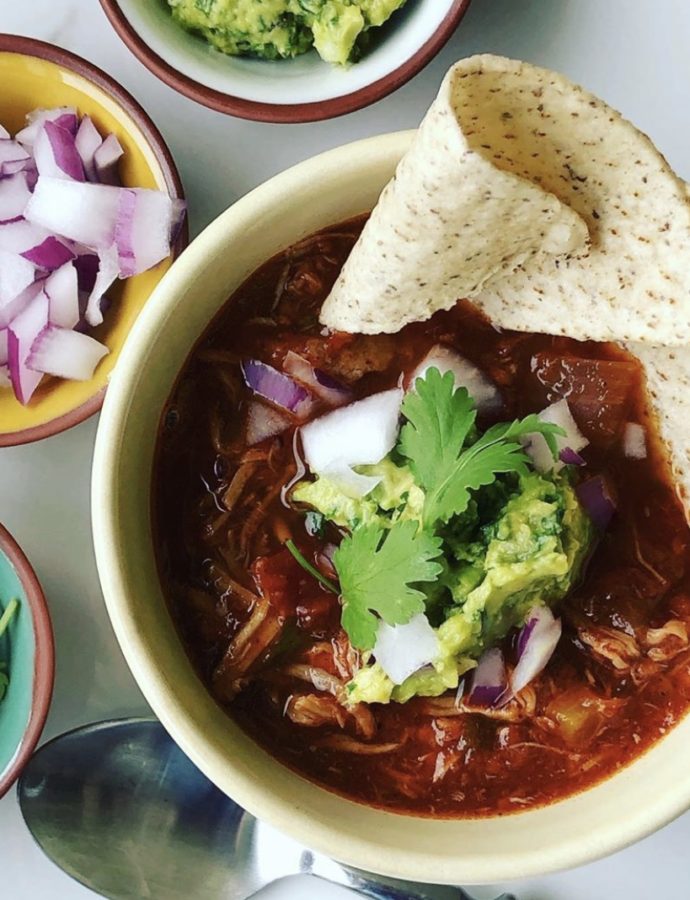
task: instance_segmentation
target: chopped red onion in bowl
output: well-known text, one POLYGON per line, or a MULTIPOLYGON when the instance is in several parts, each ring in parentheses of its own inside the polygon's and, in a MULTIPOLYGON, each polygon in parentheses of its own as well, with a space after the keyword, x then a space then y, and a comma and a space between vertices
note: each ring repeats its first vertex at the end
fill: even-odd
POLYGON ((75 137, 71 132, 52 121, 46 121, 37 134, 33 147, 33 155, 39 175, 60 178, 66 178, 81 182, 85 180, 84 168, 80 157, 75 145, 75 137))
POLYGON ((48 324, 49 304, 48 298, 42 290, 30 302, 22 312, 13 319, 8 328, 8 365, 13 388, 16 396, 22 404, 27 404, 42 378, 42 374, 31 369, 27 363, 34 341, 48 324))
POLYGON ((118 170, 118 163, 124 152, 115 134, 111 134, 106 137, 95 151, 93 157, 93 161, 95 169, 95 179, 104 184, 113 185, 119 185, 118 170))
POLYGON ((83 116, 75 137, 75 147, 81 159, 87 179, 90 181, 97 181, 96 169, 94 158, 96 152, 103 142, 102 138, 89 116, 83 116))
POLYGON ((107 292, 116 279, 137 275, 169 256, 186 211, 186 204, 159 191, 120 186, 117 167, 123 151, 115 134, 102 136, 89 116, 80 118, 75 108, 63 107, 30 113, 26 126, 13 138, 0 126, 0 331, 7 335, 7 358, 9 379, 19 401, 27 404, 44 372, 65 378, 88 379, 108 349, 84 333, 88 327, 102 324, 107 292))
POLYGON ((38 244, 24 251, 20 255, 31 262, 38 268, 49 270, 58 269, 75 258, 75 254, 66 244, 52 235, 48 236, 38 244))
POLYGON ((71 261, 52 272, 46 280, 44 289, 49 301, 49 320, 51 324, 63 328, 72 329, 76 327, 80 319, 78 283, 77 272, 71 261))
POLYGON ((91 378, 98 363, 109 351, 107 347, 89 336, 69 328, 47 325, 36 337, 32 343, 26 362, 27 367, 35 372, 52 375, 73 380, 87 380, 91 378))

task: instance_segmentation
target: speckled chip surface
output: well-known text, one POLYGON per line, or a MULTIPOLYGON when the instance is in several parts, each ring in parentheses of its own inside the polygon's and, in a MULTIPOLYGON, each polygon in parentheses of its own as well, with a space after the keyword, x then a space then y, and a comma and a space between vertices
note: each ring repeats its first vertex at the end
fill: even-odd
POLYGON ((321 312, 321 322, 334 329, 363 333, 396 332, 405 324, 429 318, 436 310, 451 308, 460 297, 473 296, 491 279, 510 272, 527 259, 548 256, 561 259, 570 253, 587 252, 588 229, 580 216, 543 187, 498 164, 491 153, 473 145, 473 129, 462 127, 454 111, 452 100, 455 93, 454 68, 446 78, 440 94, 428 112, 407 155, 402 159, 394 178, 384 190, 362 234, 321 312))
POLYGON ((461 297, 470 297, 497 325, 518 330, 564 334, 577 339, 636 341, 679 346, 690 342, 690 209, 683 184, 648 138, 607 104, 555 73, 523 63, 484 54, 461 61, 449 71, 411 149, 384 193, 322 310, 323 323, 347 331, 396 331, 408 322, 423 319, 461 297), (542 210, 528 188, 541 189, 542 210), (587 246, 578 225, 585 222, 589 238, 587 246), (509 177, 520 183, 514 195, 509 189, 509 177))

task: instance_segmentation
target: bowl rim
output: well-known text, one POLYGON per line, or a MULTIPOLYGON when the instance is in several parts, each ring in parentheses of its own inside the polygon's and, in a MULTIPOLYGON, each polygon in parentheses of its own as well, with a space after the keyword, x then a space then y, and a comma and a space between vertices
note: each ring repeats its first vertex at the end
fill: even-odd
POLYGON ((9 791, 25 767, 41 736, 52 700, 55 674, 55 653, 53 632, 50 614, 44 593, 33 568, 20 546, 7 529, 0 523, 0 549, 16 572, 25 594, 33 622, 35 649, 31 707, 29 721, 10 766, 0 776, 0 798, 9 791))
POLYGON ((132 53, 155 75, 173 89, 193 100, 218 112, 264 123, 291 124, 312 122, 335 118, 358 110, 379 100, 403 86, 426 66, 449 40, 470 6, 471 0, 453 0, 441 24, 426 42, 410 57, 381 78, 355 91, 326 100, 291 104, 275 104, 244 99, 209 87, 181 72, 162 58, 146 44, 124 14, 118 0, 100 0, 104 13, 119 36, 132 53))
MULTIPOLYGON (((174 160, 160 132, 144 109, 131 94, 103 70, 74 53, 55 45, 33 38, 0 32, 0 53, 9 53, 42 59, 74 72, 98 87, 114 99, 119 106, 133 119, 145 138, 161 168, 167 190, 174 199, 185 200, 183 185, 174 160)), ((83 403, 63 414, 38 425, 12 432, 0 433, 0 448, 21 445, 41 440, 67 430, 89 418, 101 409, 107 388, 103 387, 83 403)), ((187 245, 189 240, 187 216, 172 247, 171 260, 175 260, 187 245)))

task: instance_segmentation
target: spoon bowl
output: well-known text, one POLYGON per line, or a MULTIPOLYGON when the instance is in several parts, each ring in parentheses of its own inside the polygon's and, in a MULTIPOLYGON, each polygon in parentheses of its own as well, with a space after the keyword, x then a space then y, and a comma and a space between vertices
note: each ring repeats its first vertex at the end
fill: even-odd
POLYGON ((144 897, 164 897, 168 900, 245 900, 271 882, 290 875, 307 874, 344 885, 377 900, 471 900, 460 887, 426 886, 368 875, 318 855, 252 817, 214 786, 183 754, 156 719, 121 719, 81 727, 44 744, 31 760, 18 784, 18 797, 23 816, 38 845, 61 869, 92 890, 115 900, 140 900, 144 897))

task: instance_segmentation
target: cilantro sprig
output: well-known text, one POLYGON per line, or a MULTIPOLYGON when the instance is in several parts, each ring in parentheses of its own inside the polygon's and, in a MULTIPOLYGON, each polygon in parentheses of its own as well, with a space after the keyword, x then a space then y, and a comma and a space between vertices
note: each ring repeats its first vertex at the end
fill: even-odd
POLYGON ((334 564, 339 576, 343 606, 342 624, 354 647, 363 650, 373 649, 376 641, 379 617, 390 625, 405 624, 415 615, 425 610, 425 595, 415 584, 435 581, 443 567, 435 560, 441 553, 441 539, 420 529, 415 521, 396 522, 388 531, 375 524, 363 525, 344 538, 334 555, 334 564))
POLYGON ((558 425, 543 422, 535 413, 514 422, 494 425, 467 447, 468 440, 474 433, 476 414, 472 398, 464 387, 455 389, 453 373, 447 372, 443 375, 435 368, 430 368, 423 378, 417 379, 414 391, 407 393, 402 405, 402 412, 407 420, 401 432, 398 450, 408 461, 415 479, 426 494, 423 515, 424 527, 431 529, 466 511, 470 498, 470 491, 492 484, 500 473, 526 474, 530 460, 520 442, 521 437, 535 433, 542 434, 555 458, 557 454, 556 436, 565 433, 558 425))

